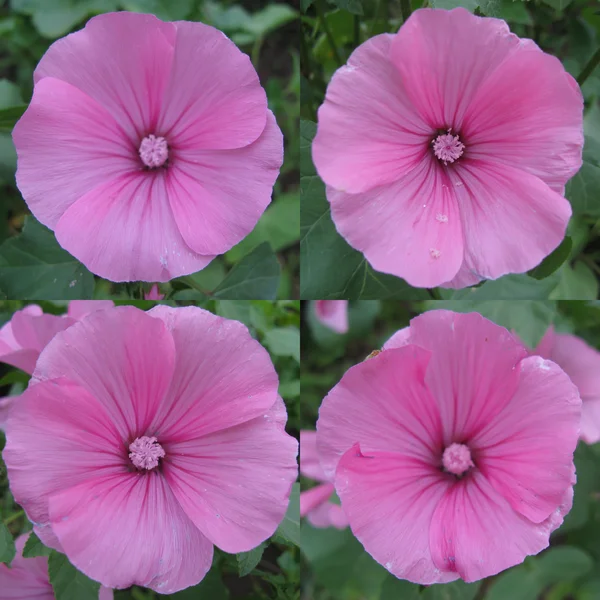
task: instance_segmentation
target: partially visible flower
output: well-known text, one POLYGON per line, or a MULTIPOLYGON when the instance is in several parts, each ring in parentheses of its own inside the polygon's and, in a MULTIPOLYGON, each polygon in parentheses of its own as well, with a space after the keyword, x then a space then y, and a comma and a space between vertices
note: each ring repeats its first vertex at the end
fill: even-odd
POLYGON ((121 11, 92 17, 84 28, 53 43, 35 69, 33 100, 12 132, 18 158, 16 178, 18 186, 35 218, 55 232, 58 242, 94 273, 116 282, 137 280, 162 282, 203 269, 217 255, 224 253, 250 233, 268 205, 283 158, 283 138, 250 58, 220 31, 200 22, 164 22, 151 15, 121 11))
POLYGON ((574 335, 556 333, 552 325, 532 353, 550 359, 559 365, 569 376, 578 389, 582 400, 582 415, 580 435, 583 441, 589 444, 593 444, 600 441, 600 352, 590 346, 582 339, 574 335))
POLYGON ((163 299, 164 299, 165 295, 160 293, 159 288, 157 284, 155 284, 151 287, 150 291, 145 294, 145 300, 152 300, 159 301, 163 299))
POLYGON ((382 352, 349 369, 322 402, 317 425, 317 441, 320 461, 327 477, 332 479, 353 532, 371 555, 397 577, 423 584, 448 582, 460 578, 471 583, 522 562, 527 555, 536 554, 548 546, 550 533, 560 525, 572 505, 574 474, 573 454, 578 438, 582 404, 575 386, 558 365, 539 356, 529 356, 526 347, 511 333, 476 313, 460 314, 436 309, 413 319, 408 329, 401 330, 385 344, 382 352))
POLYGON ((167 594, 198 584, 212 564, 213 544, 231 554, 250 550, 272 535, 285 514, 292 485, 297 477, 297 441, 285 433, 286 408, 278 393, 278 377, 268 354, 241 323, 221 318, 197 307, 175 308, 159 305, 147 313, 128 305, 95 312, 56 335, 40 355, 29 387, 12 407, 7 426, 7 442, 4 454, 11 491, 34 524, 35 531, 45 544, 64 553, 79 570, 110 588, 124 588, 136 584, 167 594))
POLYGON ((583 141, 583 98, 578 85, 556 57, 544 53, 532 40, 517 38, 503 20, 476 16, 461 7, 451 10, 421 9, 414 12, 396 34, 379 34, 359 46, 333 76, 318 115, 318 127, 313 146, 313 161, 326 186, 334 225, 350 245, 363 253, 374 269, 401 277, 417 287, 464 287, 485 279, 495 279, 507 273, 522 273, 534 267, 562 242, 572 210, 564 196, 565 184, 581 168, 583 141))
POLYGON ((318 300, 314 302, 314 309, 317 320, 327 327, 339 334, 343 334, 347 332, 349 327, 348 320, 348 301, 344 300, 318 300))
MULTIPOLYGON (((30 534, 23 534, 17 538, 15 542, 17 553, 10 567, 5 564, 0 563, 0 600, 55 600, 54 592, 49 580, 48 567, 48 557, 42 557, 24 558, 22 555, 24 546, 30 534)), ((99 600, 113 600, 113 591, 102 586, 99 592, 99 600)))
POLYGON ((332 526, 341 529, 347 527, 348 521, 341 507, 330 500, 335 491, 333 484, 328 481, 320 465, 317 452, 315 431, 301 430, 300 435, 300 473, 306 477, 322 483, 300 494, 300 516, 305 517, 315 527, 323 528, 332 526))

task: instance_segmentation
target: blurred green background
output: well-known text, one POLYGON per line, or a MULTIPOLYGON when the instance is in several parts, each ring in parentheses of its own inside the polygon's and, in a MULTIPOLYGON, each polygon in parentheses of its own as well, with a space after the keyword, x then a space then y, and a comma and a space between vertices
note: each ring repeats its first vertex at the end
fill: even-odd
POLYGON ((251 234, 223 256, 217 258, 204 270, 161 286, 162 291, 177 299, 198 300, 211 296, 228 298, 269 299, 298 297, 299 289, 299 192, 298 183, 299 153, 299 101, 298 0, 71 0, 3 0, 0 4, 0 298, 51 299, 117 297, 142 297, 149 286, 115 284, 96 278, 58 245, 52 233, 34 222, 29 223, 28 236, 18 239, 26 220, 32 221, 15 183, 16 156, 9 133, 20 113, 12 108, 28 103, 32 93, 32 73, 38 61, 54 40, 82 27, 89 18, 97 14, 121 9, 154 14, 162 20, 198 20, 217 27, 230 37, 242 50, 251 56, 285 139, 285 160, 274 190, 273 201, 251 234), (77 286, 68 285, 76 279, 77 286))
MULTIPOLYGON (((424 587, 396 579, 370 557, 348 529, 318 529, 302 521, 302 600, 598 600, 600 596, 600 443, 592 446, 579 442, 575 455, 577 478, 573 507, 560 528, 552 534, 550 548, 537 556, 528 558, 521 564, 480 582, 468 585, 460 581, 449 584, 424 587)), ((339 336, 316 321, 313 302, 304 302, 302 307, 301 428, 314 430, 320 404, 323 398, 349 368, 365 359, 373 350, 380 349, 393 333, 409 324, 410 319, 425 310, 444 308, 460 312, 477 312, 517 333, 528 346, 535 347, 551 323, 560 332, 571 332, 583 338, 595 348, 600 348, 600 301, 553 301, 427 301, 423 302, 375 301, 356 301, 349 304, 349 332, 339 336)), ((302 490, 314 486, 314 481, 301 477, 302 490)))
MULTIPOLYGON (((298 600, 300 580, 299 549, 300 540, 298 495, 300 487, 295 483, 287 515, 275 534, 256 550, 232 556, 215 548, 213 565, 207 576, 199 585, 169 596, 160 595, 146 589, 136 588, 115 592, 115 600, 149 600, 157 598, 171 598, 175 600, 298 600)), ((278 302, 258 301, 249 302, 209 300, 195 304, 216 314, 243 322, 254 336, 269 352, 280 380, 279 391, 285 402, 288 414, 287 432, 298 439, 300 422, 299 403, 300 318, 298 301, 282 301, 278 302)), ((4 555, 4 540, 1 530, 6 526, 13 538, 31 529, 31 525, 13 499, 8 486, 6 467, 0 457, 0 557, 4 555)), ((0 397, 22 393, 30 376, 0 361, 0 397)), ((0 301, 0 327, 9 320, 14 312, 29 303, 18 301, 0 301)), ((55 594, 58 600, 92 600, 81 587, 74 586, 70 590, 55 594)), ((67 302, 57 303, 39 301, 45 313, 62 314, 67 310, 67 302)), ((117 304, 133 304, 144 311, 156 304, 148 301, 118 301, 117 304)), ((5 447, 5 434, 0 430, 0 450, 5 447)), ((191 304, 183 302, 164 302, 172 306, 191 304)))
POLYGON ((301 299, 308 299, 459 299, 463 298, 496 299, 596 299, 599 293, 600 255, 600 66, 600 2, 593 0, 302 0, 301 48, 301 299), (582 90, 585 100, 584 133, 585 131, 584 165, 567 185, 566 196, 574 208, 565 242, 538 267, 525 275, 511 275, 464 290, 435 289, 431 290, 412 288, 402 279, 380 273, 371 268, 361 253, 352 249, 336 231, 330 216, 324 185, 317 175, 311 160, 310 148, 316 129, 317 111, 324 99, 326 87, 336 69, 345 64, 353 49, 374 35, 397 32, 403 22, 403 13, 423 7, 451 9, 459 5, 479 15, 506 19, 513 34, 532 39, 545 51, 559 58, 568 72, 583 81, 582 90))

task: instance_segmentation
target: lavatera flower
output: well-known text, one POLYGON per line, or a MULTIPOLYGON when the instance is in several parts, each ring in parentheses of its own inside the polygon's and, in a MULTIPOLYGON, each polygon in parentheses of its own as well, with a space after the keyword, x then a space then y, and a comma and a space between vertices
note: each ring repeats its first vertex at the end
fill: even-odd
POLYGON ((368 552, 395 576, 422 584, 444 583, 460 578, 470 583, 497 573, 548 547, 550 533, 559 527, 572 504, 574 477, 573 453, 577 443, 582 404, 575 385, 555 363, 538 356, 530 356, 525 346, 508 331, 475 313, 461 314, 438 310, 420 315, 388 341, 380 353, 349 369, 321 404, 317 426, 317 446, 326 477, 333 481, 351 529, 368 552))
POLYGON ((35 69, 33 100, 12 133, 18 157, 16 178, 18 187, 36 219, 54 231, 59 243, 94 273, 112 281, 164 281, 203 269, 216 255, 224 253, 250 233, 271 200, 272 189, 283 160, 283 139, 251 61, 221 31, 199 22, 162 22, 152 15, 121 12, 95 16, 83 29, 53 43, 35 69))
POLYGON ((250 550, 272 535, 285 515, 292 484, 297 476, 297 441, 285 433, 286 408, 278 393, 278 377, 268 354, 240 322, 220 318, 202 309, 159 306, 147 313, 126 305, 92 313, 54 337, 40 355, 29 387, 12 407, 6 429, 7 442, 4 454, 11 492, 33 522, 35 532, 45 544, 66 554, 70 561, 86 575, 110 588, 124 588, 136 584, 167 594, 197 584, 212 566, 213 544, 230 554, 250 550))
POLYGON ((318 113, 318 127, 313 146, 313 161, 326 186, 332 217, 338 231, 351 246, 361 251, 376 270, 403 278, 416 287, 462 287, 510 273, 522 273, 537 265, 562 242, 571 213, 570 203, 563 197, 566 183, 582 165, 583 129, 583 100, 578 85, 556 58, 545 53, 532 41, 516 37, 502 20, 478 17, 461 8, 451 10, 417 9, 396 34, 380 34, 363 43, 334 75, 318 113))

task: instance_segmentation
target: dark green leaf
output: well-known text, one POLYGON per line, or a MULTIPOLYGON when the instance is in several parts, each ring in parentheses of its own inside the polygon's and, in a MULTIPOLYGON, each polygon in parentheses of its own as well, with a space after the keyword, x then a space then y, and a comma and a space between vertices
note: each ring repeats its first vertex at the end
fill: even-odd
POLYGON ((458 7, 463 7, 473 13, 479 5, 479 0, 431 0, 431 6, 434 8, 440 8, 449 10, 458 7))
POLYGON ((278 534, 288 541, 300 547, 300 520, 299 497, 300 490, 299 487, 299 483, 294 483, 290 497, 288 508, 285 516, 282 522, 277 529, 277 534, 278 534))
POLYGON ((227 600, 229 597, 229 592, 222 580, 221 570, 215 565, 216 561, 216 555, 212 567, 201 583, 196 586, 187 588, 177 593, 167 596, 158 596, 161 598, 165 598, 169 600, 227 600))
POLYGON ((588 215, 596 217, 600 217, 600 167, 595 165, 585 159, 581 168, 577 174, 567 183, 565 195, 572 205, 574 215, 588 215))
POLYGON ((562 11, 568 6, 572 3, 573 0, 542 0, 544 3, 558 11, 562 11))
POLYGON ((300 170, 301 176, 307 176, 316 175, 316 170, 312 161, 311 151, 312 141, 316 135, 317 127, 316 123, 305 120, 301 120, 300 125, 300 170))
POLYGON ((300 0, 301 10, 304 12, 306 12, 311 5, 313 4, 314 0, 300 0))
POLYGON ((539 280, 546 278, 557 270, 569 257, 572 247, 572 237, 566 236, 559 246, 536 267, 527 273, 528 275, 539 280))
POLYGON ((522 566, 518 566, 502 573, 496 578, 486 595, 486 600, 526 600, 530 600, 538 598, 544 586, 535 575, 535 574, 522 566))
POLYGON ((42 556, 48 556, 51 554, 52 550, 44 545, 39 539, 35 533, 32 531, 24 546, 23 551, 23 556, 26 558, 30 558, 42 556))
POLYGON ((558 582, 562 580, 574 580, 588 573, 592 568, 594 563, 591 557, 585 552, 579 548, 566 546, 560 546, 555 548, 551 548, 542 553, 535 562, 536 568, 536 573, 541 581, 546 585, 550 585, 558 582))
POLYGON ((16 123, 21 117, 25 111, 28 105, 20 105, 7 108, 0 110, 0 131, 9 132, 13 129, 16 123))
POLYGON ((259 563, 262 557, 265 548, 267 544, 263 542, 259 546, 248 552, 238 553, 236 556, 238 564, 238 572, 240 577, 243 577, 251 573, 259 563))
MULTIPOLYGON (((194 0, 188 0, 121 0, 121 5, 127 10, 135 12, 151 13, 164 20, 169 21, 183 20, 189 17, 194 7, 194 0)), ((103 12, 108 10, 104 8, 103 12)))
POLYGON ((468 584, 459 580, 445 584, 438 584, 427 587, 422 596, 422 600, 473 600, 477 594, 480 586, 479 582, 468 584))
POLYGON ((56 600, 97 600, 100 586, 98 582, 93 581, 75 568, 69 561, 66 556, 53 550, 49 557, 49 565, 48 569, 50 581, 53 588, 56 600))
POLYGON ((419 600, 420 596, 420 589, 418 585, 409 582, 405 580, 398 579, 390 574, 384 581, 382 587, 379 600, 419 600))
POLYGON ((14 541, 10 532, 4 523, 0 519, 0 563, 5 563, 10 564, 16 553, 14 541))
POLYGON ((525 275, 507 275, 495 280, 487 281, 477 287, 467 288, 459 290, 438 289, 442 299, 463 300, 538 300, 548 299, 553 291, 558 285, 560 278, 559 274, 554 274, 542 280, 537 280, 525 275))
POLYGON ((29 381, 31 376, 23 371, 15 370, 10 372, 6 375, 0 379, 0 386, 4 386, 9 385, 16 383, 22 383, 26 385, 29 381))
POLYGON ((361 0, 329 0, 331 4, 335 5, 336 7, 347 11, 353 14, 359 15, 363 15, 363 10, 361 0))
POLYGON ((88 299, 92 297, 94 286, 94 277, 84 266, 58 245, 53 233, 31 217, 27 217, 23 231, 19 236, 6 240, 0 247, 0 288, 7 297, 31 300, 49 300, 88 299))
POLYGON ((268 243, 263 243, 256 248, 242 260, 232 268, 220 285, 215 289, 213 294, 215 298, 238 299, 258 299, 275 300, 281 269, 276 257, 268 243))

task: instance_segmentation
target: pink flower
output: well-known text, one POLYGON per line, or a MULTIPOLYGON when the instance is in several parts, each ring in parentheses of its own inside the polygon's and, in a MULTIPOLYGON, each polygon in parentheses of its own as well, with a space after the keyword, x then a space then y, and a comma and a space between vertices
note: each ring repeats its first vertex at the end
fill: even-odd
POLYGON ((160 293, 159 288, 157 284, 154 284, 151 288, 149 292, 145 294, 144 298, 146 299, 144 300, 152 300, 159 301, 163 299, 164 299, 165 295, 160 293))
POLYGON ((556 333, 551 325, 533 353, 549 359, 558 364, 569 376, 578 389, 582 400, 581 438, 588 444, 593 444, 600 441, 600 352, 590 346, 582 339, 573 335, 556 333))
POLYGON ((583 127, 583 100, 578 86, 556 58, 542 52, 532 40, 522 40, 510 32, 504 20, 476 17, 460 7, 451 11, 428 9, 416 10, 396 35, 381 34, 360 45, 333 77, 319 112, 319 125, 313 148, 314 163, 326 185, 335 227, 351 246, 361 251, 375 269, 404 278, 413 286, 430 287, 441 285, 462 287, 509 273, 520 273, 532 268, 561 243, 572 209, 563 196, 565 184, 582 165, 583 127))
POLYGON ((550 533, 559 526, 572 504, 574 476, 573 454, 578 438, 581 403, 576 387, 557 365, 538 356, 528 356, 527 350, 510 332, 475 313, 461 315, 439 309, 414 318, 409 328, 392 337, 378 355, 350 368, 322 403, 317 428, 318 453, 327 478, 332 478, 352 531, 376 560, 397 577, 424 584, 452 581, 460 577, 469 583, 497 573, 548 547, 550 533))
POLYGON ((342 300, 318 300, 314 302, 315 314, 319 322, 337 333, 342 334, 346 333, 349 327, 348 322, 348 301, 342 300))
POLYGON ((300 516, 305 517, 314 527, 323 528, 332 526, 341 529, 347 527, 348 523, 346 516, 340 506, 329 500, 335 491, 333 484, 328 481, 320 465, 316 445, 316 431, 301 430, 300 435, 300 473, 306 477, 322 483, 300 494, 300 516))
MULTIPOLYGON (((17 553, 10 567, 0 563, 0 599, 5 600, 54 600, 55 596, 51 585, 49 581, 47 557, 23 558, 22 553, 29 534, 23 534, 16 539, 17 553)), ((113 591, 101 586, 99 594, 99 600, 113 600, 113 591)))
POLYGON ((140 280, 161 282, 202 269, 216 256, 230 249, 252 230, 270 201, 272 189, 282 163, 283 143, 281 134, 251 62, 223 33, 202 23, 183 22, 165 23, 150 15, 121 12, 94 16, 83 29, 55 42, 41 60, 34 74, 35 87, 32 102, 12 133, 18 156, 17 184, 35 217, 54 232, 60 244, 96 274, 114 281, 140 280))
POLYGON ((47 545, 63 552, 80 571, 110 588, 125 588, 135 583, 168 594, 199 583, 211 566, 214 544, 230 554, 250 550, 272 535, 285 513, 292 484, 297 476, 297 442, 285 433, 286 409, 277 392, 279 381, 268 354, 240 322, 223 319, 196 307, 178 308, 159 306, 146 313, 128 305, 94 313, 55 336, 40 356, 30 386, 10 411, 4 455, 12 493, 35 525, 35 531, 47 545))

